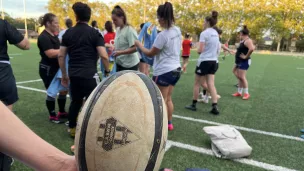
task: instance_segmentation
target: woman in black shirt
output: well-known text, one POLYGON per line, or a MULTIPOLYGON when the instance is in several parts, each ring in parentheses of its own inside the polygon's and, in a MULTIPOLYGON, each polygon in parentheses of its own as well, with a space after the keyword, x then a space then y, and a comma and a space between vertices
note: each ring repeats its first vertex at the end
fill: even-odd
MULTIPOLYGON (((18 101, 18 96, 15 77, 14 77, 11 65, 10 64, 10 59, 8 53, 8 49, 7 42, 16 46, 21 49, 26 50, 30 49, 30 42, 25 38, 23 36, 16 28, 12 26, 5 20, 0 19, 0 103, 2 102, 12 111, 14 103, 18 101)), ((9 157, 1 153, 0 154, 0 170, 9 170, 13 160, 9 157)), ((1 114, 8 113, 3 111, 7 110, 1 103, 1 114)), ((2 128, 6 128, 5 126, 2 128)), ((2 126, 4 125, 0 124, 2 126)))
MULTIPOLYGON (((39 67, 39 72, 40 76, 43 81, 45 88, 48 89, 59 68, 58 57, 60 46, 60 42, 58 37, 54 33, 59 31, 59 25, 57 17, 51 13, 45 14, 41 23, 42 26, 45 26, 45 30, 42 32, 38 38, 38 42, 37 42, 40 53, 41 59, 39 67)), ((58 116, 56 115, 55 110, 55 100, 53 97, 47 96, 46 101, 46 105, 48 109, 50 117, 49 118, 50 121, 56 123, 61 123, 59 119, 63 116, 67 116, 67 113, 65 111, 66 96, 67 92, 61 92, 57 100, 58 101, 59 109, 58 116)))
POLYGON ((251 62, 251 55, 255 48, 252 41, 249 36, 249 31, 245 25, 244 28, 240 31, 240 35, 241 41, 236 53, 235 60, 235 67, 233 71, 239 81, 238 92, 232 95, 235 97, 241 97, 243 94, 243 90, 244 92, 243 100, 248 100, 250 97, 248 90, 248 84, 246 76, 247 70, 249 69, 251 62))
POLYGON ((8 49, 7 42, 16 46, 21 49, 25 50, 29 50, 30 45, 29 41, 25 38, 23 36, 16 28, 12 26, 5 20, 0 19, 0 88, 0 101, 2 101, 11 111, 13 106, 13 105, 16 101, 17 103, 18 97, 16 83, 10 63, 10 59, 7 51, 8 49))

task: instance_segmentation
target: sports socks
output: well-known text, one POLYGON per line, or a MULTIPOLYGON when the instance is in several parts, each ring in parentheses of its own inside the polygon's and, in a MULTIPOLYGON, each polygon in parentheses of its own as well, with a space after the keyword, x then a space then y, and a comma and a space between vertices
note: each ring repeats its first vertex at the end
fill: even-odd
POLYGON ((249 94, 249 92, 248 88, 244 88, 244 92, 245 94, 249 94))
POLYGON ((55 108, 55 98, 48 96, 47 95, 46 101, 46 105, 49 112, 49 115, 53 117, 56 117, 55 108))
POLYGON ((59 108, 59 112, 63 113, 67 112, 65 110, 66 99, 66 95, 59 95, 58 99, 57 100, 59 108))
POLYGON ((207 90, 204 89, 203 92, 204 97, 207 93, 207 90))
POLYGON ((243 93, 243 88, 238 88, 238 93, 241 94, 243 93))
POLYGON ((192 105, 195 106, 196 106, 197 102, 197 100, 193 100, 193 101, 192 105))

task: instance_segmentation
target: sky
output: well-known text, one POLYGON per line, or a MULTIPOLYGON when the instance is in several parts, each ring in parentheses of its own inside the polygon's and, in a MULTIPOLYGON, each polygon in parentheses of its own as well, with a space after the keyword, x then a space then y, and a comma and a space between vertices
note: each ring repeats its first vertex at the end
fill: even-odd
MULTIPOLYGON (((25 0, 26 2, 26 7, 27 17, 35 17, 37 18, 47 12, 47 11, 46 7, 49 0, 25 0)), ((24 12, 23 7, 23 0, 2 0, 3 7, 4 11, 8 13, 10 16, 15 17, 23 17, 24 12)), ((121 0, 99 0, 107 3, 112 2, 117 2, 121 0)), ((93 1, 99 1, 97 0, 90 0, 93 1)), ((1 8, 1 3, 0 6, 1 8)))

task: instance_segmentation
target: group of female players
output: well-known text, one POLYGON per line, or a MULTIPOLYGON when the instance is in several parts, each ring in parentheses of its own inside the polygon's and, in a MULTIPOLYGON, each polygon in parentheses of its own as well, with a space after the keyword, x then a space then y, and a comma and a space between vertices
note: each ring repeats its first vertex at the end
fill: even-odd
MULTIPOLYGON (((205 18, 204 26, 204 30, 200 36, 198 49, 199 57, 196 68, 195 73, 196 74, 194 87, 193 90, 193 99, 192 104, 185 107, 185 108, 193 111, 197 111, 196 105, 198 101, 200 87, 203 87, 204 91, 204 102, 208 104, 209 95, 211 95, 212 103, 212 109, 209 113, 217 115, 220 113, 217 104, 220 97, 217 93, 215 85, 215 75, 219 67, 219 63, 218 59, 222 48, 226 51, 231 53, 235 53, 228 48, 226 44, 222 45, 220 42, 220 38, 222 31, 216 26, 217 22, 218 12, 213 11, 211 16, 205 18)), ((249 31, 246 26, 240 31, 240 38, 241 40, 240 45, 237 49, 235 56, 235 65, 233 69, 233 72, 239 82, 238 92, 232 95, 235 97, 242 97, 243 95, 243 100, 248 100, 250 97, 248 89, 248 83, 246 77, 246 73, 251 63, 251 59, 250 57, 255 48, 252 41, 249 37, 249 31)), ((183 55, 184 59, 186 57, 183 55)))
MULTIPOLYGON (((175 21, 174 17, 172 4, 168 2, 159 6, 157 13, 158 23, 164 29, 158 35, 151 49, 146 49, 141 42, 137 40, 137 34, 134 28, 128 24, 126 14, 122 8, 117 5, 112 12, 112 19, 116 29, 116 33, 114 33, 110 20, 105 25, 108 33, 104 34, 105 46, 108 50, 108 55, 114 57, 117 71, 130 70, 138 71, 140 62, 137 49, 141 50, 143 54, 149 57, 154 57, 153 72, 153 79, 158 86, 163 96, 167 106, 169 124, 168 129, 173 131, 172 117, 174 106, 172 100, 172 94, 175 86, 179 80, 182 72, 186 73, 186 69, 189 62, 190 52, 192 45, 189 34, 186 34, 184 41, 182 43, 182 36, 181 31, 178 27, 174 25, 175 21), (180 64, 180 56, 183 57, 183 65, 180 64), (183 53, 180 55, 180 48, 183 47, 183 53)), ((233 53, 227 46, 220 43, 220 36, 222 31, 216 27, 218 18, 218 12, 213 11, 211 16, 207 16, 204 21, 203 30, 200 36, 198 48, 199 57, 195 71, 195 83, 193 89, 193 103, 185 108, 196 111, 196 104, 198 101, 200 87, 202 87, 205 93, 205 98, 211 96, 212 102, 212 108, 210 112, 215 115, 219 114, 218 103, 219 96, 216 89, 215 82, 215 75, 219 67, 218 60, 221 48, 233 53)), ((59 29, 58 20, 55 15, 48 14, 44 17, 43 24, 46 30, 38 37, 38 45, 42 59, 40 63, 40 75, 47 89, 59 67, 57 59, 60 45, 60 41, 54 33, 59 29)), ((244 94, 243 99, 248 100, 250 96, 248 90, 248 83, 246 77, 246 73, 251 63, 250 56, 254 49, 254 45, 249 37, 249 31, 245 26, 240 32, 241 43, 237 50, 235 64, 233 71, 239 82, 238 92, 232 95, 240 98, 244 94)), ((64 109, 66 96, 66 92, 61 92, 58 98, 58 102, 60 110, 57 116, 55 112, 55 99, 47 97, 46 104, 50 114, 50 120, 56 123, 60 123, 60 117, 67 115, 64 109)))

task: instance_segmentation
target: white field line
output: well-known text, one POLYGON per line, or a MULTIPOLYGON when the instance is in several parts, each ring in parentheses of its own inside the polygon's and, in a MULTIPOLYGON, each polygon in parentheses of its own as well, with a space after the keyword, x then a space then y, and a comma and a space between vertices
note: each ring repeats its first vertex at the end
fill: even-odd
MULTIPOLYGON (((38 89, 24 86, 17 85, 17 87, 22 89, 34 91, 38 92, 47 93, 47 91, 45 90, 38 89)), ((70 97, 68 94, 67 97, 70 97)))
MULTIPOLYGON (((283 167, 266 163, 261 162, 250 159, 246 159, 245 158, 241 159, 235 159, 231 161, 233 161, 248 165, 249 165, 261 168, 268 170, 275 171, 296 171, 296 170, 283 167)), ((212 150, 186 144, 180 143, 181 142, 167 141, 168 150, 167 147, 166 146, 166 151, 169 150, 169 148, 174 147, 176 147, 188 150, 195 152, 212 156, 214 156, 212 150)), ((218 159, 221 160, 223 159, 218 159)))
MULTIPOLYGON (((304 139, 303 139, 299 137, 291 136, 277 133, 264 131, 243 127, 233 125, 229 125, 239 130, 244 131, 251 132, 264 135, 276 137, 286 139, 298 141, 304 142, 304 139)), ((186 117, 177 115, 173 115, 174 118, 176 118, 190 121, 195 122, 207 124, 214 125, 219 125, 217 126, 224 125, 228 125, 230 124, 226 124, 210 121, 204 120, 192 118, 190 117, 186 117)))
POLYGON ((304 70, 304 68, 299 68, 299 67, 296 69, 300 70, 304 70))
POLYGON ((43 80, 42 79, 38 79, 36 80, 32 80, 26 81, 16 82, 17 85, 22 84, 35 82, 39 82, 43 80))
MULTIPOLYGON (((232 125, 229 126, 231 126, 239 130, 244 131, 251 132, 264 135, 276 137, 286 139, 293 140, 297 141, 304 142, 304 139, 298 137, 287 135, 271 132, 270 132, 259 130, 243 127, 232 125)), ((224 125, 229 125, 229 124, 220 123, 206 120, 192 118, 190 117, 186 117, 177 115, 173 115, 174 119, 175 118, 181 119, 194 122, 207 124, 214 125, 219 125, 217 126, 224 125)), ((18 85, 17 87, 20 88, 33 91, 41 92, 46 93, 46 91, 44 90, 28 87, 18 85)))
POLYGON ((46 91, 44 90, 34 88, 28 87, 17 85, 18 88, 29 90, 39 92, 46 93, 46 91))

